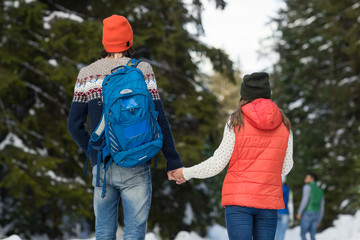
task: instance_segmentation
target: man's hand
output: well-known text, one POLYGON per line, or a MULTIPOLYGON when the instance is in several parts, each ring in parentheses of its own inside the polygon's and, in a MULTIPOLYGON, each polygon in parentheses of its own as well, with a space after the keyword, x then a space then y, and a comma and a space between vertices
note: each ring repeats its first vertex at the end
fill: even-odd
POLYGON ((176 170, 172 170, 167 172, 168 180, 171 180, 169 181, 174 180, 175 181, 176 180, 173 174, 175 171, 176 170))
POLYGON ((185 179, 183 176, 182 171, 183 167, 181 168, 180 168, 167 172, 168 178, 169 180, 173 180, 176 181, 177 184, 181 184, 187 181, 185 179))
POLYGON ((301 214, 299 212, 296 217, 298 220, 301 220, 301 214))

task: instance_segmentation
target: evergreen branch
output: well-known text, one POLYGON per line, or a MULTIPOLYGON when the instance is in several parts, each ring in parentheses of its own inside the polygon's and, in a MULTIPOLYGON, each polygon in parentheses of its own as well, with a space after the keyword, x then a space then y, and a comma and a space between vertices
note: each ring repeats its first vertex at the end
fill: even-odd
POLYGON ((56 9, 65 12, 69 14, 73 14, 78 16, 84 19, 90 20, 93 21, 98 19, 91 17, 87 16, 89 15, 84 14, 71 10, 67 8, 66 8, 55 1, 51 0, 44 0, 44 2, 46 2, 50 5, 54 7, 56 9))
POLYGON ((209 90, 202 86, 194 80, 191 78, 185 75, 181 72, 173 69, 168 66, 166 66, 163 64, 159 63, 159 62, 144 58, 140 58, 143 60, 151 64, 151 65, 163 70, 163 71, 168 72, 177 76, 178 77, 183 79, 187 81, 191 84, 196 88, 201 88, 201 90, 211 93, 209 90))
POLYGON ((6 113, 6 109, 4 104, 2 100, 1 99, 0 97, 0 107, 2 111, 4 114, 4 119, 0 118, 0 121, 4 123, 5 126, 6 124, 6 128, 9 132, 12 128, 12 127, 16 126, 16 122, 12 120, 11 120, 10 116, 6 113))
POLYGON ((38 75, 43 76, 45 76, 43 72, 40 71, 35 67, 29 63, 27 62, 22 62, 22 63, 24 67, 38 75))
POLYGON ((48 100, 60 106, 62 110, 66 111, 67 110, 67 106, 65 104, 61 104, 60 102, 53 99, 49 94, 44 91, 39 87, 31 83, 24 81, 26 82, 24 82, 27 87, 31 89, 35 92, 39 94, 48 100))

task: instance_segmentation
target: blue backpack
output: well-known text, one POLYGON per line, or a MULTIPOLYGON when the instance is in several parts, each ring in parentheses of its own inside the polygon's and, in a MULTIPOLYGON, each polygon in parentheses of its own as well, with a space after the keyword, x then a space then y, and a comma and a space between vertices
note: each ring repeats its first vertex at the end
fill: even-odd
MULTIPOLYGON (((158 113, 155 109, 155 105, 146 85, 142 72, 136 67, 142 60, 131 59, 126 65, 117 67, 112 70, 110 75, 106 76, 102 83, 103 105, 103 115, 97 127, 93 132, 90 138, 88 153, 91 148, 98 150, 97 165, 97 173, 96 186, 100 186, 100 164, 104 161, 105 174, 113 160, 119 166, 128 168, 143 164, 151 160, 162 148, 163 140, 161 129, 157 121, 158 113)), ((105 197, 106 177, 104 175, 104 182, 102 196, 105 197)))

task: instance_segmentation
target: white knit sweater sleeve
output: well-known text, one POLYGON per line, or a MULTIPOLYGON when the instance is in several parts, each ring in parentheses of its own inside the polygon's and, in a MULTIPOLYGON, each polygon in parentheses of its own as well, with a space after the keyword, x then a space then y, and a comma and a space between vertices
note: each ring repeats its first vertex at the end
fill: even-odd
POLYGON ((187 168, 183 168, 183 174, 185 179, 188 180, 192 178, 197 178, 202 179, 211 177, 216 175, 222 171, 226 166, 230 160, 234 149, 235 141, 235 133, 233 129, 229 127, 227 123, 224 129, 224 131, 222 142, 214 153, 213 156, 204 161, 199 164, 192 167, 187 168))
POLYGON ((288 174, 291 170, 293 166, 293 134, 291 130, 289 135, 287 148, 285 158, 283 163, 282 174, 284 176, 288 174))

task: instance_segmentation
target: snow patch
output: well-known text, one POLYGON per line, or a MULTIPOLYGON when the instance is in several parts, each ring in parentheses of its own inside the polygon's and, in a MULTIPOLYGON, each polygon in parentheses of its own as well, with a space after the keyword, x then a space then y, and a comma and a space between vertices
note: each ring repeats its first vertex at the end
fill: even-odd
POLYGON ((22 240, 19 236, 15 235, 11 235, 11 236, 3 240, 22 240))
POLYGON ((332 42, 328 42, 328 43, 321 45, 318 49, 319 51, 323 51, 331 47, 332 46, 332 42))
POLYGON ((146 234, 145 240, 158 240, 158 239, 154 233, 150 233, 146 234))
POLYGON ((352 6, 352 9, 355 9, 360 7, 360 2, 356 3, 352 6))
POLYGON ((29 115, 34 116, 35 116, 35 110, 33 109, 29 109, 29 115))
POLYGON ((50 22, 55 19, 69 19, 80 23, 84 21, 84 19, 72 13, 68 13, 60 11, 53 11, 55 12, 51 12, 51 14, 43 18, 44 26, 45 29, 50 29, 51 27, 50 22))
POLYGON ((297 100, 296 101, 289 104, 288 109, 291 111, 297 108, 301 107, 305 100, 304 98, 301 98, 297 100))
POLYGON ((36 154, 36 151, 27 147, 19 137, 13 133, 9 133, 6 137, 0 144, 0 150, 3 150, 7 145, 11 145, 18 148, 22 149, 25 152, 29 153, 36 154))
POLYGON ((289 26, 289 28, 294 28, 303 26, 307 26, 314 22, 317 18, 316 16, 311 16, 310 18, 306 19, 297 19, 294 23, 290 23, 289 26))
POLYGON ((198 234, 194 232, 189 232, 191 233, 184 231, 182 231, 178 233, 174 240, 208 240, 206 239, 201 238, 198 234))
POLYGON ((300 62, 305 65, 313 61, 314 59, 314 57, 310 56, 306 57, 300 58, 300 62))
POLYGON ((69 181, 68 179, 57 176, 52 170, 48 170, 50 171, 47 171, 45 175, 49 176, 49 177, 57 182, 61 182, 68 183, 69 181))
POLYGON ((190 83, 194 86, 195 90, 197 93, 205 91, 204 90, 204 88, 200 85, 197 83, 193 81, 190 81, 190 83))
POLYGON ((86 182, 81 178, 79 177, 75 177, 74 182, 79 184, 83 186, 86 186, 86 182))
POLYGON ((353 76, 351 77, 342 79, 338 84, 339 87, 350 84, 359 80, 360 79, 359 76, 353 76))
POLYGON ((206 194, 210 194, 210 192, 208 186, 203 182, 202 182, 196 186, 196 189, 199 191, 201 191, 205 193, 206 194))
POLYGON ((191 225, 192 221, 193 223, 194 215, 193 210, 190 203, 187 203, 185 209, 185 213, 183 219, 183 223, 186 225, 191 225))
POLYGON ((335 146, 338 145, 341 137, 345 132, 345 129, 343 128, 339 128, 341 129, 336 130, 335 135, 333 142, 335 146))
POLYGON ((133 10, 137 17, 140 18, 141 18, 142 14, 143 16, 144 14, 149 12, 149 9, 144 6, 141 6, 137 7, 133 10))
POLYGON ((48 150, 45 148, 42 149, 38 148, 37 147, 37 151, 40 156, 48 156, 48 150))
POLYGON ((226 240, 230 239, 228 237, 227 229, 220 225, 216 224, 214 225, 208 229, 208 232, 207 237, 211 239, 212 240, 226 240))
POLYGON ((346 199, 342 201, 339 208, 342 210, 343 209, 350 203, 350 200, 348 199, 346 199))
MULTIPOLYGON (((341 239, 352 240, 356 240, 360 239, 360 210, 358 210, 355 215, 341 215, 333 222, 334 226, 326 229, 323 232, 317 233, 316 238, 318 240, 337 240, 341 239)), ((192 232, 180 231, 176 236, 174 240, 228 240, 227 231, 225 227, 215 224, 216 225, 209 226, 208 231, 207 237, 203 238, 196 233, 192 232)), ((300 233, 300 226, 287 230, 285 236, 285 240, 301 240, 300 233)), ((151 232, 146 234, 145 240, 162 240, 155 234, 151 232)), ((19 236, 15 235, 11 235, 10 237, 2 239, 3 240, 22 240, 19 236)), ((117 234, 118 238, 116 239, 122 239, 123 233, 122 229, 120 227, 117 231, 121 234, 117 234)), ((83 240, 95 240, 95 237, 91 237, 83 240)), ((0 229, 0 237, 5 233, 0 229)), ((342 204, 346 204, 348 200, 344 200, 342 204)), ((79 240, 81 239, 74 239, 74 238, 70 240, 79 240)), ((310 239, 308 233, 307 237, 310 239)))
POLYGON ((162 194, 165 195, 170 195, 171 193, 171 187, 169 185, 165 186, 166 187, 162 190, 162 194))
POLYGON ((314 43, 322 41, 324 39, 320 36, 315 36, 317 37, 314 37, 310 39, 309 40, 310 43, 314 43))
MULTIPOLYGON (((360 210, 358 210, 354 216, 350 215, 339 215, 338 219, 333 222, 334 226, 326 229, 320 233, 317 233, 316 238, 318 240, 337 240, 341 239, 352 240, 356 240, 360 239, 360 210)), ((301 240, 300 233, 300 226, 294 228, 286 231, 285 240, 301 240)), ((309 240, 310 238, 309 233, 307 236, 309 240)))
POLYGON ((48 61, 50 65, 51 64, 53 66, 57 67, 58 65, 57 61, 55 59, 51 59, 48 61))
POLYGON ((315 113, 309 113, 307 116, 307 118, 311 121, 315 120, 317 118, 317 114, 315 113))
POLYGON ((336 240, 341 239, 352 240, 356 240, 360 239, 360 228, 359 230, 360 222, 360 211, 356 211, 358 212, 354 215, 356 216, 348 215, 340 215, 339 218, 334 221, 334 227, 329 228, 323 231, 322 233, 318 234, 318 240, 336 240))
POLYGON ((18 8, 20 4, 20 2, 18 1, 4 1, 4 6, 6 9, 10 7, 18 8))

